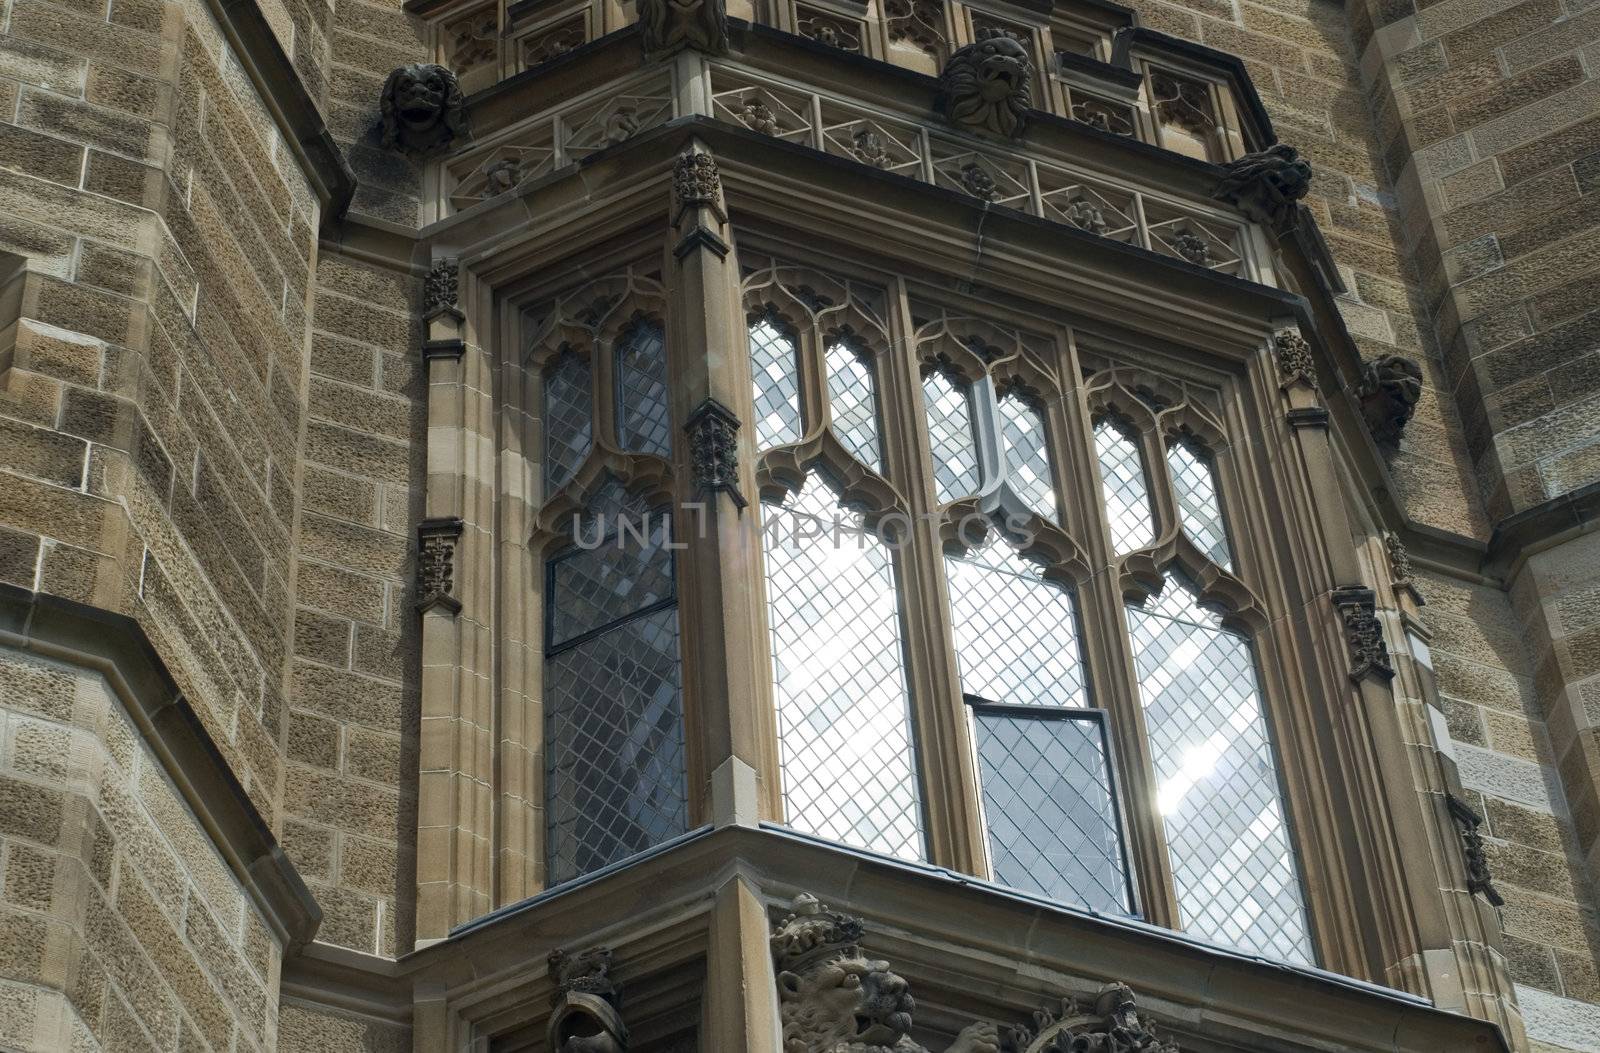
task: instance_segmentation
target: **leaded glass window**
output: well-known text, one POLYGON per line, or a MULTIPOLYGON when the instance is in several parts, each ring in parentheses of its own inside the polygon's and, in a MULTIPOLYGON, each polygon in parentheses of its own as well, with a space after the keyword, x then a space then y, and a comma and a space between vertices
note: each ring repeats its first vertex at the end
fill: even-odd
POLYGON ((882 470, 875 388, 872 366, 857 349, 844 340, 836 340, 828 345, 825 355, 828 391, 833 427, 842 444, 862 463, 875 470, 882 470))
POLYGON ((1045 423, 1038 409, 1016 392, 1011 392, 998 401, 1008 485, 1040 517, 1049 521, 1057 520, 1057 504, 1048 451, 1045 423))
POLYGON ((748 333, 754 393, 756 437, 760 449, 799 441, 802 434, 798 368, 798 345, 794 337, 771 318, 763 318, 750 325, 748 333))
POLYGON ((1154 539, 1154 524, 1142 456, 1138 445, 1114 420, 1107 418, 1095 424, 1094 439, 1113 551, 1118 554, 1149 545, 1154 539))
POLYGON ((858 516, 845 510, 825 475, 813 470, 801 491, 779 505, 765 506, 763 527, 767 597, 786 821, 794 827, 832 840, 907 859, 921 859, 924 852, 921 803, 917 778, 895 571, 888 545, 864 533, 858 516))
POLYGON ((568 349, 559 355, 545 374, 543 388, 545 455, 545 491, 547 495, 569 482, 589 453, 592 436, 591 370, 587 359, 568 349))
POLYGON ((1187 931, 1245 951, 1290 961, 1312 962, 1313 955, 1296 860, 1291 847, 1274 756, 1261 703, 1250 643, 1222 626, 1219 617, 1199 605, 1191 584, 1171 573, 1163 591, 1142 606, 1128 606, 1127 617, 1157 785, 1157 805, 1163 819, 1182 926, 1187 931))
POLYGON ((1220 566, 1231 569, 1228 538, 1210 461, 1187 441, 1179 440, 1167 448, 1167 461, 1184 529, 1199 549, 1220 566))
POLYGON ((608 479, 594 498, 571 546, 547 564, 545 693, 547 778, 547 857, 551 884, 571 880, 656 845, 686 830, 687 803, 676 597, 666 517, 651 512, 614 479, 608 479))
POLYGON ((670 425, 666 383, 667 369, 665 344, 662 330, 654 324, 640 321, 631 327, 616 347, 616 375, 618 436, 624 450, 670 457, 670 425))
POLYGON ((935 369, 924 374, 923 386, 936 496, 941 503, 960 499, 976 492, 981 484, 977 446, 974 433, 972 400, 968 386, 942 370, 935 369))
POLYGON ((988 544, 945 561, 961 687, 969 708, 978 762, 991 871, 1000 883, 1103 911, 1131 913, 1129 883, 1101 712, 1089 709, 1072 592, 1047 580, 1004 541, 992 537, 988 544))

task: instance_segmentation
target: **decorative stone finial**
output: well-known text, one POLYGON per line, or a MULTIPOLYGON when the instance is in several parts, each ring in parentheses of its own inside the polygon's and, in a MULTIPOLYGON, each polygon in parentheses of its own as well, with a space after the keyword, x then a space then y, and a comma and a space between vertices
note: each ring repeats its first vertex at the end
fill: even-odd
POLYGON ((1380 446, 1397 447, 1405 426, 1412 417, 1421 394, 1422 371, 1418 362, 1398 354, 1386 354, 1365 363, 1357 393, 1357 397, 1369 431, 1380 446))
MULTIPOLYGON (((784 1053, 931 1053, 910 1038, 915 1004, 906 981, 892 971, 888 962, 865 958, 858 945, 864 928, 860 920, 828 909, 807 893, 795 898, 791 911, 774 928, 770 942, 776 966, 784 1053)), ((970 1025, 959 1034, 945 1053, 1000 1053, 999 1034, 993 1023, 981 1022, 970 1025)))
POLYGON ((1019 1053, 1180 1053, 1177 1046, 1157 1036, 1152 1025, 1139 1014, 1133 991, 1125 983, 1113 982, 1101 987, 1091 1006, 1083 1007, 1075 1000, 1065 1000, 1058 1011, 1043 1009, 1035 1013, 1032 1024, 1014 1027, 1008 1030, 1009 1048, 1019 1053))
POLYGON ((435 260, 425 280, 423 298, 423 317, 427 319, 448 311, 457 311, 459 298, 458 287, 459 261, 454 256, 435 260))
POLYGON ((397 68, 389 74, 381 93, 380 107, 383 146, 420 156, 448 148, 466 137, 466 113, 464 99, 453 72, 437 64, 412 64, 397 68))
POLYGON ((1032 101, 1032 83, 1035 69, 1024 43, 1002 30, 981 27, 975 41, 955 51, 946 63, 939 77, 944 115, 953 123, 1009 138, 1020 136, 1032 101))
POLYGON ((1312 168, 1291 145, 1279 143, 1224 164, 1225 174, 1213 191, 1213 197, 1240 208, 1251 220, 1277 228, 1287 226, 1294 215, 1297 203, 1310 191, 1312 168))
POLYGON ((689 47, 712 54, 724 54, 728 49, 728 35, 725 0, 639 0, 638 8, 644 51, 648 56, 689 47))
POLYGON ((628 1033, 619 1013, 620 994, 608 975, 613 953, 603 946, 571 954, 558 950, 549 956, 549 969, 556 986, 554 1006, 548 1027, 548 1049, 555 1053, 627 1053, 628 1033))
POLYGON ((461 602, 454 592, 454 569, 456 550, 463 528, 463 522, 458 516, 424 519, 418 526, 418 555, 417 560, 416 607, 420 614, 441 606, 448 614, 455 615, 463 608, 461 602))

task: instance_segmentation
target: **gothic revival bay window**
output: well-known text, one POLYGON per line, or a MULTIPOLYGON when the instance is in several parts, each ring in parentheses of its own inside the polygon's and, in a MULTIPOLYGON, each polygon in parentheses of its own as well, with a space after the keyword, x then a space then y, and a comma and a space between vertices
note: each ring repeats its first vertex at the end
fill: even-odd
POLYGON ((546 544, 544 623, 545 858, 549 884, 568 882, 683 833, 688 819, 675 563, 667 514, 672 430, 668 403, 664 333, 655 283, 638 275, 605 281, 549 306, 531 359, 542 381, 544 454, 542 536, 546 544))
POLYGON ((744 298, 763 517, 762 548, 784 821, 799 830, 889 855, 969 867, 1002 885, 1100 912, 1158 919, 1209 941, 1286 961, 1316 960, 1252 643, 1262 606, 1240 575, 1217 452, 1228 449, 1214 391, 1119 365, 1081 366, 1068 336, 1028 331, 825 274, 751 257, 745 260, 744 298), (959 858, 947 831, 969 821, 982 840, 959 858), (952 803, 949 772, 960 764, 968 796, 952 803))

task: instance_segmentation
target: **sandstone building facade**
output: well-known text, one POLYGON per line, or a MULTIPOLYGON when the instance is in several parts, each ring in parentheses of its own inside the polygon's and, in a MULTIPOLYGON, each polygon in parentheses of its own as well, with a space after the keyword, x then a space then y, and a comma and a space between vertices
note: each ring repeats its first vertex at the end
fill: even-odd
POLYGON ((0 1050, 549 1051, 1600 1051, 1600 6, 1580 0, 244 0, 2 0, 0 32, 0 1050))

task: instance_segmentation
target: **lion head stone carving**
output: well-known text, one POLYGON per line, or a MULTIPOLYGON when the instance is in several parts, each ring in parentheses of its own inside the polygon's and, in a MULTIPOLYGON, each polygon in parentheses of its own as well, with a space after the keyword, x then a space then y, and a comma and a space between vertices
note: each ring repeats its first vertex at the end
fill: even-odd
POLYGON ((729 48, 725 0, 639 0, 638 7, 643 46, 647 55, 670 51, 686 46, 714 54, 724 53, 729 48))
POLYGON ((466 113, 464 99, 455 76, 450 70, 436 64, 410 64, 393 70, 385 81, 380 100, 382 140, 384 146, 422 155, 446 148, 466 135, 466 113))
POLYGON ((1034 65, 1024 44, 1004 30, 985 28, 979 30, 975 41, 955 51, 944 66, 940 80, 945 115, 953 122, 1007 137, 1020 136, 1028 110, 1031 106, 1034 65))
POLYGON ((1356 394, 1369 430, 1380 445, 1398 446, 1402 431, 1413 415, 1422 390, 1422 373, 1420 365, 1412 359, 1396 354, 1388 354, 1365 362, 1356 394))
POLYGON ((1296 203, 1307 195, 1310 189, 1313 173, 1310 165, 1293 146, 1277 143, 1264 150, 1241 157, 1224 165, 1225 173, 1212 193, 1214 197, 1239 207, 1254 221, 1280 226, 1293 217, 1296 203))

